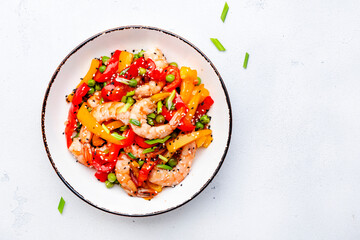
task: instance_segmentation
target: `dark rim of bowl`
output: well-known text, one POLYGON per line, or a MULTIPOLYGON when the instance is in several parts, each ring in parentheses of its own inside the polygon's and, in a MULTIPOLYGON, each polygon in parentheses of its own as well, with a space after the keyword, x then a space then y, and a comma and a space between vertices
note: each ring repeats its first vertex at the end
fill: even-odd
POLYGON ((101 210, 112 214, 130 217, 139 217, 152 216, 160 214, 165 213, 178 208, 184 205, 193 199, 201 193, 209 184, 216 175, 222 165, 227 154, 230 142, 232 130, 232 113, 230 99, 225 85, 219 73, 213 64, 207 56, 193 44, 187 40, 173 33, 166 30, 160 29, 155 27, 135 25, 119 27, 103 31, 89 38, 80 44, 71 51, 63 60, 57 68, 52 76, 45 93, 42 109, 41 118, 41 125, 43 140, 46 152, 51 163, 55 171, 59 177, 68 188, 77 196, 85 202, 96 208, 101 210), (212 176, 208 180, 197 193, 196 193, 187 200, 180 204, 176 206, 163 210, 155 212, 144 214, 126 214, 114 211, 98 206, 90 201, 86 199, 78 192, 68 183, 57 169, 53 160, 50 152, 48 146, 45 131, 45 115, 46 107, 48 96, 50 92, 51 87, 57 76, 61 68, 69 58, 81 48, 89 42, 93 41, 95 39, 104 34, 108 34, 115 31, 126 30, 129 29, 143 29, 161 32, 176 38, 182 41, 190 46, 198 52, 211 66, 217 75, 221 83, 224 92, 226 97, 227 105, 229 113, 229 128, 227 144, 220 162, 212 176))

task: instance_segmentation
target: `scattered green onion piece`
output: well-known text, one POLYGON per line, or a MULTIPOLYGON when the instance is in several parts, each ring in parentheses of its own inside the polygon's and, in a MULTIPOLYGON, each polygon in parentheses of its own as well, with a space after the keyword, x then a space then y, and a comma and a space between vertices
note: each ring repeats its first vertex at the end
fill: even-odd
POLYGON ((127 130, 128 128, 128 126, 126 125, 122 126, 119 128, 119 131, 123 131, 122 132, 127 130))
POLYGON ((120 112, 124 112, 128 111, 129 108, 134 104, 135 100, 133 98, 129 97, 127 97, 126 103, 122 109, 121 108, 120 112))
POLYGON ((246 52, 244 61, 243 66, 244 69, 247 69, 247 66, 249 58, 249 53, 246 52))
POLYGON ((138 159, 130 152, 126 154, 128 155, 128 156, 133 159, 138 159))
POLYGON ((115 174, 113 173, 109 173, 107 177, 108 181, 112 183, 114 183, 117 179, 115 174))
POLYGON ((71 138, 73 139, 79 137, 80 133, 78 131, 77 134, 73 137, 71 138))
POLYGON ((164 164, 158 164, 156 167, 167 170, 172 170, 172 167, 169 166, 164 164))
POLYGON ((136 79, 132 78, 134 79, 129 80, 129 84, 127 84, 131 87, 136 87, 138 83, 136 79))
POLYGON ((129 69, 129 68, 130 67, 126 68, 120 72, 119 76, 120 74, 120 76, 125 74, 129 69))
POLYGON ((154 113, 149 113, 151 114, 147 115, 147 118, 151 118, 152 119, 156 118, 156 114, 154 113))
POLYGON ((123 136, 115 132, 111 134, 113 137, 120 141, 125 139, 127 138, 123 136))
POLYGON ((168 159, 165 157, 161 155, 158 155, 158 156, 162 161, 167 162, 168 162, 168 159))
POLYGON ((127 97, 128 96, 123 96, 121 100, 121 102, 126 103, 127 97))
POLYGON ((64 207, 65 203, 65 201, 62 196, 61 198, 58 205, 58 210, 60 213, 61 215, 63 212, 64 207))
POLYGON ((170 135, 162 139, 155 139, 149 140, 145 140, 145 144, 146 143, 150 145, 161 143, 165 143, 171 136, 170 135))
POLYGON ((223 46, 219 41, 217 38, 210 38, 210 39, 217 48, 219 51, 225 51, 226 50, 223 46))
POLYGON ((166 103, 168 111, 169 109, 170 111, 172 106, 174 104, 172 103, 175 97, 176 93, 176 92, 174 89, 171 94, 168 98, 166 103))
POLYGON ((102 126, 106 133, 109 134, 110 132, 110 131, 103 123, 102 126))
POLYGON ((86 109, 90 112, 93 110, 91 109, 93 108, 89 107, 86 109))
POLYGON ((128 97, 133 96, 135 95, 135 91, 129 91, 131 92, 127 92, 126 96, 128 97))
POLYGON ((130 123, 139 127, 141 126, 141 122, 138 120, 134 119, 130 119, 130 123))
POLYGON ((142 50, 138 53, 138 55, 139 57, 143 57, 143 53, 146 51, 142 50))
POLYGON ((141 168, 142 166, 145 162, 143 160, 139 160, 138 163, 141 168))
POLYGON ((100 104, 101 104, 105 101, 104 100, 102 97, 100 100, 100 104))
POLYGON ((152 126, 154 125, 154 120, 150 118, 147 118, 147 123, 152 126))
POLYGON ((226 1, 221 15, 221 20, 224 22, 226 18, 229 8, 228 4, 227 3, 226 1))
POLYGON ((143 154, 150 153, 150 152, 154 152, 154 150, 158 147, 154 146, 156 147, 151 147, 144 150, 143 149, 143 154))
POLYGON ((109 152, 109 149, 105 149, 103 152, 106 154, 110 153, 109 152))
POLYGON ((162 101, 159 101, 157 104, 157 114, 163 113, 162 112, 162 108, 163 104, 162 101))
POLYGON ((98 91, 100 91, 102 88, 100 84, 96 84, 95 86, 95 90, 98 91))

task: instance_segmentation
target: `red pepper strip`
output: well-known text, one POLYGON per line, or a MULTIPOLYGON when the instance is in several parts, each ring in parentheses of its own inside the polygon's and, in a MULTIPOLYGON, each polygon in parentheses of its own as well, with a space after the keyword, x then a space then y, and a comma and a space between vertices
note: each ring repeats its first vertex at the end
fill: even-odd
POLYGON ((143 182, 147 180, 150 172, 157 164, 158 160, 154 161, 151 161, 145 162, 139 172, 138 181, 138 186, 141 186, 143 182))
MULTIPOLYGON (((180 123, 177 128, 181 130, 182 131, 191 131, 195 129, 195 127, 191 122, 191 121, 185 118, 182 118, 180 122, 180 123)), ((170 121, 172 118, 174 114, 174 111, 170 111, 165 107, 163 107, 162 115, 164 116, 167 121, 170 121)))
POLYGON ((207 96, 202 103, 200 103, 197 109, 194 118, 196 122, 201 116, 202 116, 207 113, 207 112, 210 108, 213 105, 214 101, 211 97, 212 96, 207 96))
POLYGON ((121 144, 119 146, 122 148, 129 146, 134 143, 134 139, 136 134, 134 132, 130 127, 129 129, 125 131, 122 135, 123 136, 127 138, 122 140, 121 139, 121 144))
POLYGON ((136 77, 140 74, 138 72, 140 67, 142 68, 146 68, 147 66, 145 59, 142 57, 134 61, 129 67, 129 68, 125 74, 121 76, 127 79, 131 79, 136 77))
POLYGON ((163 80, 164 78, 164 74, 163 76, 162 72, 157 69, 156 70, 156 65, 154 61, 149 58, 149 59, 146 60, 146 71, 147 69, 146 76, 147 76, 152 80, 163 80))
POLYGON ((79 109, 79 105, 77 105, 71 104, 70 110, 69 110, 67 123, 65 129, 65 136, 66 138, 67 148, 69 148, 72 142, 72 135, 75 130, 77 127, 77 117, 76 117, 78 109, 79 109))
POLYGON ((93 160, 92 164, 97 170, 96 174, 95 172, 95 177, 101 181, 103 182, 106 181, 105 174, 107 177, 107 174, 114 170, 119 152, 121 148, 119 145, 113 144, 110 147, 108 155, 101 152, 96 152, 93 158, 93 160))
POLYGON ((146 143, 144 138, 141 137, 137 135, 135 135, 135 140, 136 144, 140 146, 142 148, 149 148, 155 146, 156 144, 151 145, 146 143))
POLYGON ((164 91, 170 92, 172 91, 179 86, 180 86, 182 80, 181 79, 179 69, 177 67, 169 65, 164 71, 166 75, 163 77, 165 77, 169 74, 173 74, 175 77, 174 81, 172 82, 168 85, 163 88, 164 91))
POLYGON ((104 172, 97 171, 95 174, 95 176, 99 181, 104 182, 108 179, 107 178, 108 173, 104 173, 104 172))
POLYGON ((94 79, 95 81, 100 82, 105 82, 111 79, 111 78, 117 71, 118 70, 119 58, 121 52, 120 50, 116 50, 110 59, 106 68, 106 69, 103 73, 98 79, 94 79))
POLYGON ((82 101, 82 99, 87 93, 90 89, 90 87, 85 83, 84 83, 80 85, 77 89, 74 95, 72 102, 75 105, 77 105, 81 103, 82 101))
POLYGON ((173 101, 174 104, 176 109, 179 109, 183 107, 187 110, 185 111, 188 112, 188 108, 186 104, 184 102, 181 97, 177 92, 173 101))

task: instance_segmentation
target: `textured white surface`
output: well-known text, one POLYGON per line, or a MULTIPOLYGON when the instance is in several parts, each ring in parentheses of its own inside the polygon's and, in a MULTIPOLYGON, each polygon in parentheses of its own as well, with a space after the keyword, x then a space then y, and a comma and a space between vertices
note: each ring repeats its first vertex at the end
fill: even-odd
POLYGON ((68 1, 25 0, 21 1, 1 1, 0 13, 1 90, 0 171, 0 239, 108 239, 113 238, 152 239, 217 239, 221 237, 230 239, 360 239, 360 107, 360 67, 360 4, 358 0, 332 1, 228 0, 230 10, 225 25, 219 19, 224 1, 214 1, 68 1), (144 218, 125 218, 104 213, 86 204, 69 191, 53 171, 43 148, 40 127, 41 104, 48 81, 58 64, 73 47, 90 36, 105 29, 130 24, 152 25, 172 31, 189 40, 205 52, 217 67, 227 85, 232 102, 234 122, 232 141, 228 156, 220 171, 211 184, 198 197, 179 209, 159 216, 144 218), (210 42, 209 37, 218 37, 228 51, 219 53, 210 42), (57 205, 61 195, 67 202, 62 216, 57 212, 57 205), (248 69, 242 70, 242 62, 246 50, 250 53, 248 69))

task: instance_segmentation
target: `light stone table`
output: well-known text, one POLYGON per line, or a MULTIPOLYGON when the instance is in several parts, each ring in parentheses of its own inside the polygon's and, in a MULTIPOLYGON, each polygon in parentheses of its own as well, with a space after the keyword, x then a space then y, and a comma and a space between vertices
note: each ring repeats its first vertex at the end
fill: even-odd
POLYGON ((360 239, 360 2, 356 0, 281 0, 227 0, 230 8, 225 24, 219 20, 224 2, 212 0, 154 1, 143 0, 131 1, 90 1, 2 0, 0 4, 1 102, 0 139, 0 239, 240 239, 253 240, 326 239, 360 239), (133 218, 112 215, 93 208, 74 195, 56 175, 44 151, 40 126, 41 107, 46 87, 55 69, 64 57, 79 43, 98 32, 123 25, 149 25, 172 31, 194 43, 211 59, 224 79, 231 98, 233 113, 233 128, 231 145, 226 159, 217 176, 199 196, 184 206, 171 212, 153 217, 133 218), (217 37, 226 48, 226 52, 217 52, 209 37, 217 37), (61 195, 67 202, 62 216, 56 208, 61 195), (245 52, 251 53, 247 70, 242 68, 245 52))

